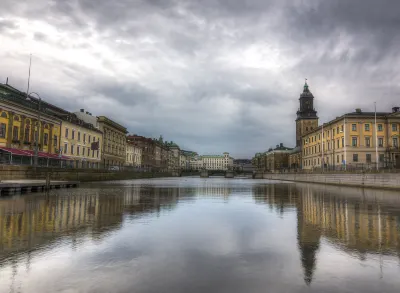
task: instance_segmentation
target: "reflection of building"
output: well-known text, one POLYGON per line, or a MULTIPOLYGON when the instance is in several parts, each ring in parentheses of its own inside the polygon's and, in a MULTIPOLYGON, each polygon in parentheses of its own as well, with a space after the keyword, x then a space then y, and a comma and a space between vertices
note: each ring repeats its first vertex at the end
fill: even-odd
MULTIPOLYGON (((303 269, 304 269, 304 279, 307 285, 312 282, 313 273, 316 268, 316 258, 319 247, 321 235, 321 230, 307 222, 306 218, 310 216, 310 210, 306 208, 304 209, 298 209, 297 214, 297 231, 298 235, 297 237, 299 250, 303 269)), ((304 196, 299 195, 298 199, 298 203, 299 207, 304 207, 304 196)))
POLYGON ((310 191, 302 196, 303 200, 299 208, 304 212, 304 222, 309 225, 313 225, 323 231, 324 235, 344 246, 350 249, 354 249, 361 253, 368 252, 374 253, 396 251, 400 242, 400 227, 395 217, 381 210, 380 206, 374 203, 362 202, 352 202, 344 199, 332 197, 327 197, 323 194, 310 191))
POLYGON ((400 255, 400 217, 392 212, 388 212, 384 202, 393 209, 393 205, 400 205, 397 192, 392 193, 375 190, 362 191, 354 188, 340 190, 336 187, 325 186, 321 187, 311 186, 307 184, 268 184, 256 186, 253 190, 253 195, 256 203, 268 204, 271 210, 275 210, 280 214, 297 209, 297 232, 298 246, 304 273, 304 279, 307 284, 311 284, 316 266, 317 255, 320 244, 321 237, 325 237, 343 251, 360 254, 360 259, 365 259, 367 253, 394 255, 400 255), (381 205, 376 203, 376 199, 383 200, 381 205), (347 196, 341 196, 344 191, 347 196))

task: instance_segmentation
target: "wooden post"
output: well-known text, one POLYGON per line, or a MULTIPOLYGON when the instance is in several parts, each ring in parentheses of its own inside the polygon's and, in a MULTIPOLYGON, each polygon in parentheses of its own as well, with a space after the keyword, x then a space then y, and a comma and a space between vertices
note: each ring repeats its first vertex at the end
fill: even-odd
POLYGON ((49 190, 50 188, 50 173, 48 170, 46 173, 46 190, 49 190))

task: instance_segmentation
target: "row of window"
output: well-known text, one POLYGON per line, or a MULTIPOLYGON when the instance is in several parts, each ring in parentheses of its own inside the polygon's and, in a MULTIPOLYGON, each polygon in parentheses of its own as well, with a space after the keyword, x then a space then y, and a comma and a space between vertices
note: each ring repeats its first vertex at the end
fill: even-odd
MULTIPOLYGON (((392 123, 392 131, 396 132, 397 130, 398 132, 398 125, 396 123, 392 123)), ((370 131, 370 125, 371 124, 367 123, 365 124, 364 125, 364 130, 366 131, 370 131)), ((379 132, 383 131, 383 124, 377 124, 377 127, 379 132)), ((352 131, 357 131, 357 124, 352 124, 352 131)))
MULTIPOLYGON (((311 142, 317 141, 317 135, 316 135, 312 137, 304 140, 304 144, 306 144, 310 142, 311 139, 311 142)), ((339 125, 336 129, 336 133, 343 133, 344 126, 342 124, 339 128, 339 125)), ((393 123, 392 126, 392 131, 397 132, 398 130, 398 125, 395 123, 393 123)), ((378 132, 382 132, 383 130, 383 124, 377 124, 378 132)), ((365 131, 370 131, 370 124, 368 123, 363 125, 365 126, 364 127, 365 131)), ((357 124, 352 124, 352 131, 357 131, 357 124)), ((326 131, 327 135, 327 137, 330 137, 330 130, 326 131)), ((332 136, 335 136, 335 129, 332 129, 332 136)), ((318 140, 322 139, 321 138, 321 134, 318 134, 318 140)), ((323 132, 323 138, 325 138, 325 132, 323 132)))
MULTIPOLYGON (((321 162, 322 164, 322 159, 318 158, 316 159, 308 159, 303 161, 304 166, 313 166, 320 165, 321 162)), ((337 155, 336 158, 336 163, 341 164, 339 163, 344 163, 344 156, 343 154, 341 155, 337 155)), ((366 158, 366 163, 371 163, 372 161, 372 154, 365 154, 366 158)), ((353 154, 352 159, 352 161, 356 163, 359 162, 359 155, 357 154, 353 154)), ((384 160, 384 154, 379 154, 379 162, 383 162, 384 160)), ((325 160, 325 164, 329 164, 329 157, 326 157, 325 160)))
MULTIPOLYGON (((65 143, 64 146, 63 150, 64 154, 68 154, 68 151, 71 155, 75 155, 75 150, 76 148, 76 155, 80 155, 85 156, 90 157, 94 158, 95 156, 95 150, 92 150, 89 148, 84 147, 79 145, 75 147, 75 145, 70 145, 70 149, 68 143, 65 143), (86 151, 85 153, 85 149, 87 149, 86 151)), ((96 157, 99 158, 99 150, 96 150, 96 157)))
MULTIPOLYGON (((88 143, 94 142, 96 141, 96 137, 95 136, 91 137, 91 135, 88 135, 88 143)), ((65 138, 69 138, 69 130, 67 127, 65 130, 65 138)), ((79 130, 77 133, 77 141, 81 141, 81 133, 79 130)), ((71 133, 71 139, 75 139, 75 130, 72 130, 71 133)), ((84 133, 83 136, 83 142, 86 143, 86 133, 84 133)), ((99 141, 99 139, 97 136, 97 141, 99 141)))
POLYGON ((108 130, 109 131, 105 131, 107 139, 117 143, 124 144, 125 144, 126 140, 126 136, 122 135, 112 131, 108 130))
MULTIPOLYGON (((31 142, 31 130, 30 125, 26 125, 25 127, 24 136, 23 135, 24 142, 31 142)), ((7 136, 7 129, 6 124, 2 123, 0 123, 0 138, 6 138, 7 136)), ((13 126, 12 135, 12 140, 15 141, 19 141, 19 127, 17 126, 13 126)), ((47 146, 49 142, 49 135, 48 133, 44 133, 43 140, 43 144, 47 146)), ((57 147, 58 139, 56 135, 54 135, 53 140, 53 144, 56 148, 57 147)), ((37 133, 35 130, 33 139, 36 141, 37 133)))
MULTIPOLYGON (((305 155, 309 155, 322 152, 321 151, 321 144, 313 146, 307 147, 304 148, 303 153, 305 155)), ((323 151, 327 150, 340 148, 340 141, 338 138, 336 141, 336 147, 334 141, 325 143, 323 143, 324 146, 328 146, 323 151)), ((358 137, 352 137, 351 144, 352 147, 358 147, 358 137)), ((396 148, 399 147, 399 142, 397 137, 393 137, 392 140, 392 146, 396 148)), ((365 137, 365 142, 364 146, 367 147, 371 147, 371 137, 365 137)), ((378 140, 378 147, 384 147, 384 141, 383 137, 379 137, 378 140)), ((343 149, 344 145, 344 138, 342 138, 341 141, 341 146, 343 149)))

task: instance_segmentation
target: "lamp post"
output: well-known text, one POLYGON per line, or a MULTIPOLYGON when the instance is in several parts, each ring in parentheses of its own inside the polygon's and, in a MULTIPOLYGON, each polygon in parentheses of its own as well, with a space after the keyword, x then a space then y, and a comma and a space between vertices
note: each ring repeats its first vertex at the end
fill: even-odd
POLYGON ((39 134, 41 115, 40 116, 41 106, 41 99, 40 95, 35 92, 31 92, 26 99, 26 100, 31 101, 30 97, 29 96, 33 94, 35 94, 38 98, 38 117, 37 115, 38 122, 37 127, 37 131, 35 131, 35 140, 36 146, 35 144, 34 161, 34 167, 36 168, 38 164, 38 159, 39 141, 39 134))

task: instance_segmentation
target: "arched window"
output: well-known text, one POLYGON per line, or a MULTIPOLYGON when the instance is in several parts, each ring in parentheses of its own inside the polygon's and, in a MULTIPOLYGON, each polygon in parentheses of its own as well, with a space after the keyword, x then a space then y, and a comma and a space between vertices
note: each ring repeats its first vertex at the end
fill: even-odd
POLYGON ((24 140, 26 142, 30 142, 30 126, 28 123, 25 127, 24 140))
POLYGON ((28 126, 30 124, 30 120, 28 119, 27 118, 25 122, 28 126))
POLYGON ((6 112, 2 112, 1 115, 2 118, 8 118, 8 116, 6 112))
POLYGON ((20 121, 19 116, 14 116, 14 121, 20 121))

